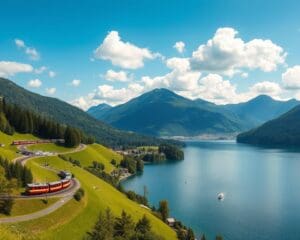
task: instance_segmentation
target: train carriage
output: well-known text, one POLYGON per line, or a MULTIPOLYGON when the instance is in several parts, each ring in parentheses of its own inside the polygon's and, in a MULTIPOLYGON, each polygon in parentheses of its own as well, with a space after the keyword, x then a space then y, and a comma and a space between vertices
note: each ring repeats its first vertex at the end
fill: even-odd
POLYGON ((62 181, 57 181, 55 182, 50 182, 49 185, 49 191, 51 192, 55 192, 61 190, 63 188, 62 181))
POLYGON ((72 178, 72 174, 69 172, 65 171, 61 171, 59 174, 62 178, 61 180, 53 182, 45 183, 33 183, 27 184, 26 190, 26 194, 28 195, 41 194, 56 192, 69 187, 71 184, 72 178))
POLYGON ((27 184, 26 191, 27 194, 31 195, 44 194, 49 192, 50 191, 49 188, 49 184, 47 183, 30 183, 32 184, 27 184))
POLYGON ((64 179, 60 182, 62 182, 62 187, 65 188, 69 187, 71 183, 71 179, 64 179))

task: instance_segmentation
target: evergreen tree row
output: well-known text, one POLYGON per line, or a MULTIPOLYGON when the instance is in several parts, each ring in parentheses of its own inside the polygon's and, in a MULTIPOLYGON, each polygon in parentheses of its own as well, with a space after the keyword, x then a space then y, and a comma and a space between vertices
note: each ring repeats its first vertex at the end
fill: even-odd
POLYGON ((30 169, 17 162, 14 163, 7 160, 0 156, 0 166, 4 168, 5 174, 6 179, 10 181, 10 180, 15 179, 17 180, 17 183, 19 187, 25 187, 27 183, 31 183, 33 181, 33 177, 30 169))
POLYGON ((151 230, 151 225, 149 219, 145 215, 135 224, 130 215, 123 211, 120 217, 114 217, 112 214, 110 209, 106 209, 105 213, 100 213, 98 220, 95 225, 91 232, 90 231, 85 239, 92 240, 117 240, 115 239, 122 240, 159 240, 164 239, 154 234, 151 230))
POLYGON ((18 106, 6 103, 4 98, 0 100, 0 131, 5 133, 11 135, 16 131, 20 133, 29 133, 37 136, 42 138, 55 139, 65 139, 65 143, 67 147, 73 147, 77 146, 81 143, 91 144, 95 142, 95 138, 90 136, 86 136, 79 130, 75 128, 63 125, 58 123, 53 120, 41 115, 28 110, 24 110, 19 107, 18 106))
POLYGON ((178 147, 174 145, 168 144, 161 144, 159 147, 159 153, 164 153, 166 157, 167 160, 183 160, 184 158, 184 152, 178 147))

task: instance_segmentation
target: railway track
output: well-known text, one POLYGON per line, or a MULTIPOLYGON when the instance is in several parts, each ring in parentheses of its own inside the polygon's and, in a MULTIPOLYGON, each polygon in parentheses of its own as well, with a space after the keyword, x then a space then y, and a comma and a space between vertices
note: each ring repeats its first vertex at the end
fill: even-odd
MULTIPOLYGON (((55 198, 59 198, 61 199, 48 207, 42 210, 32 213, 20 216, 0 218, 0 223, 10 223, 26 221, 36 219, 47 215, 55 211, 60 208, 70 200, 72 199, 75 193, 80 187, 80 182, 74 177, 71 181, 71 185, 67 188, 60 191, 39 195, 32 195, 28 196, 24 195, 17 195, 9 196, 15 199, 36 199, 55 198)), ((23 165, 25 165, 27 161, 35 158, 48 157, 46 156, 41 156, 29 155, 31 156, 26 156, 18 157, 12 161, 19 162, 23 165)), ((71 151, 62 154, 72 153, 84 150, 87 146, 81 143, 77 148, 71 151)), ((51 171, 58 173, 56 170, 44 167, 51 171)), ((0 200, 8 197, 6 196, 0 196, 0 200)), ((56 154, 52 156, 59 155, 56 154)))

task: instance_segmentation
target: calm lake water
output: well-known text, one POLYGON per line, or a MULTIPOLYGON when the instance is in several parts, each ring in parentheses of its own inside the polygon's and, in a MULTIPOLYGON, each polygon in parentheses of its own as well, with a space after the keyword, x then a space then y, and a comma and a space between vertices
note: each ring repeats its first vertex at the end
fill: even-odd
POLYGON ((211 240, 216 234, 220 234, 226 239, 235 240, 239 239, 250 240, 270 239, 274 240, 291 239, 300 239, 300 151, 272 149, 267 149, 229 142, 209 141, 211 142, 188 142, 185 150, 185 160, 181 161, 147 165, 143 174, 132 178, 123 183, 124 188, 134 190, 142 195, 144 184, 148 189, 149 193, 148 197, 151 203, 156 205, 162 199, 168 199, 171 210, 171 215, 183 221, 186 225, 191 226, 198 235, 204 232, 211 240), (220 191, 225 193, 225 201, 217 201, 217 195, 220 191))

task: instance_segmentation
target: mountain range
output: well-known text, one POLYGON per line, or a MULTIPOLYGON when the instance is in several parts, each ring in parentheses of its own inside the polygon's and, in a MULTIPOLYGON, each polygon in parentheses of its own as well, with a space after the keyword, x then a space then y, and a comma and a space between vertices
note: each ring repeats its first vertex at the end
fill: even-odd
POLYGON ((195 136, 203 134, 221 134, 236 133, 248 130, 284 113, 300 103, 294 99, 287 101, 279 101, 265 95, 259 96, 245 103, 222 105, 218 105, 201 99, 191 100, 178 95, 171 91, 166 89, 155 89, 129 101, 123 104, 113 107, 101 104, 98 106, 90 108, 87 112, 92 116, 120 129, 131 131, 154 136, 195 136))
POLYGON ((237 142, 255 144, 265 146, 286 146, 290 147, 293 146, 300 147, 300 104, 291 110, 277 118, 269 121, 258 127, 246 132, 242 133, 237 136, 237 142))
POLYGON ((131 132, 122 131, 112 127, 104 122, 97 120, 82 110, 58 99, 39 95, 31 92, 17 85, 8 79, 0 78, 0 96, 5 98, 8 102, 18 105, 24 109, 33 110, 33 111, 50 118, 60 123, 72 126, 80 129, 86 134, 94 136, 98 142, 106 146, 114 147, 118 146, 147 145, 156 145, 161 142, 165 142, 165 140, 159 139, 152 137, 144 136, 131 132))

